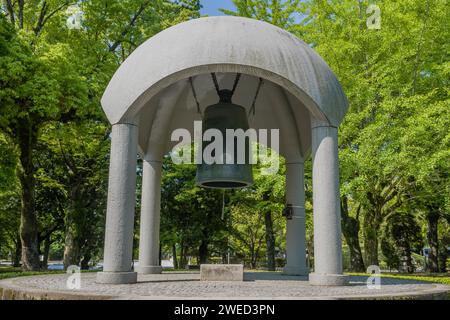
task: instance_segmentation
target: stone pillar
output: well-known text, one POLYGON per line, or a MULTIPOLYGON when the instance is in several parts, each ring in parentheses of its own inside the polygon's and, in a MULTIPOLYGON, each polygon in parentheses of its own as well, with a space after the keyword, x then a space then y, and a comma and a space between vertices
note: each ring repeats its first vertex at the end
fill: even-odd
POLYGON ((290 275, 307 275, 309 271, 306 260, 306 247, 305 242, 306 238, 305 215, 305 209, 304 205, 305 201, 304 182, 304 162, 298 162, 296 163, 286 163, 286 202, 293 206, 293 215, 291 220, 287 219, 286 252, 287 260, 286 265, 284 268, 284 273, 290 275))
POLYGON ((107 208, 105 238, 103 272, 97 273, 97 282, 102 283, 116 284, 133 283, 137 282, 137 274, 132 270, 133 237, 135 202, 136 174, 137 150, 138 128, 135 124, 115 124, 112 128, 112 139, 110 163, 107 208))
POLYGON ((139 257, 139 263, 138 272, 144 274, 150 274, 161 273, 162 269, 159 259, 160 209, 161 187, 161 177, 162 163, 158 161, 150 161, 143 160, 142 196, 141 207, 140 230, 139 257))
POLYGON ((314 225, 314 273, 310 273, 309 280, 310 284, 315 285, 345 285, 348 279, 342 273, 341 221, 340 212, 339 174, 338 151, 337 128, 324 124, 319 124, 313 125, 312 134, 313 170, 313 203, 314 225))

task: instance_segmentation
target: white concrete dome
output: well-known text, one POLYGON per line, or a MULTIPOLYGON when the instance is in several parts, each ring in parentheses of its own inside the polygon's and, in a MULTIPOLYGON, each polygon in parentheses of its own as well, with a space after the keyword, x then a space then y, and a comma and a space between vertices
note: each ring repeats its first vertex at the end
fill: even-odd
POLYGON ((201 109, 219 101, 210 74, 216 72, 221 88, 232 88, 236 72, 243 74, 232 102, 250 109, 260 78, 265 79, 256 104, 256 114, 249 116, 250 126, 256 129, 280 128, 280 153, 288 159, 304 158, 311 150, 311 119, 333 126, 339 126, 347 110, 347 100, 337 79, 326 63, 308 45, 291 34, 271 24, 251 19, 236 17, 207 17, 193 20, 168 28, 148 40, 135 50, 115 73, 102 98, 102 106, 111 124, 135 122, 139 128, 138 151, 149 160, 159 160, 163 154, 170 150, 174 143, 170 143, 170 133, 177 128, 185 128, 192 131, 194 120, 200 120, 188 78, 193 78, 201 109))

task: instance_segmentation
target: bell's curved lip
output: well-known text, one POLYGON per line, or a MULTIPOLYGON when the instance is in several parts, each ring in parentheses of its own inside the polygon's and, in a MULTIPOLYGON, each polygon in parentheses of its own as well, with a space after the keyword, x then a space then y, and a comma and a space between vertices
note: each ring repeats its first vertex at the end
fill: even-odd
POLYGON ((213 179, 215 180, 209 179, 211 180, 202 180, 200 183, 197 179, 196 183, 197 185, 205 188, 216 189, 240 189, 252 186, 254 182, 245 181, 241 180, 225 178, 219 178, 221 177, 217 178, 213 179), (232 187, 214 186, 210 184, 218 184, 221 183, 231 183, 229 184, 235 183, 238 185, 232 187))

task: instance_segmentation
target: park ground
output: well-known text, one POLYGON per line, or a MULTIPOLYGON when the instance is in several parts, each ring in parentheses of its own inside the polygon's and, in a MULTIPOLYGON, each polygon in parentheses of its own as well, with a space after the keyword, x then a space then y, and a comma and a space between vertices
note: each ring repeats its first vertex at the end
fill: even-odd
MULTIPOLYGON (((432 273, 434 274, 428 273, 402 274, 395 272, 387 273, 381 274, 381 277, 393 278, 400 279, 411 280, 424 281, 442 284, 446 285, 450 285, 450 273, 432 273)), ((7 266, 0 266, 0 280, 5 279, 18 277, 39 275, 52 274, 61 274, 65 272, 60 270, 50 271, 38 271, 34 272, 24 271, 20 268, 11 267, 7 266)), ((348 275, 359 276, 366 276, 369 274, 363 273, 344 273, 348 275)), ((168 268, 163 271, 172 272, 170 271, 182 272, 188 270, 184 270, 168 268)), ((247 271, 256 272, 262 270, 245 270, 247 271)), ((95 272, 93 271, 82 271, 85 272, 95 272)))

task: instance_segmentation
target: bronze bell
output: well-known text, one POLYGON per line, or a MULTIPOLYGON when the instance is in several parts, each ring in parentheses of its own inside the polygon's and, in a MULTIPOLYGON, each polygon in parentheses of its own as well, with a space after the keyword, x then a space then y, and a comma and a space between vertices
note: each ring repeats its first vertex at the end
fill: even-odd
MULTIPOLYGON (((232 103, 231 99, 232 95, 232 91, 228 90, 222 90, 219 92, 220 98, 219 103, 207 107, 204 114, 203 125, 203 133, 207 130, 212 128, 217 129, 222 133, 223 139, 223 164, 216 164, 218 163, 208 164, 202 163, 197 166, 197 173, 196 180, 198 185, 207 188, 229 189, 246 187, 253 184, 252 166, 250 162, 249 145, 251 143, 247 137, 245 141, 245 164, 238 164, 237 155, 237 143, 234 144, 234 159, 233 164, 227 164, 225 160, 226 144, 226 130, 231 129, 235 130, 240 129, 247 131, 249 127, 246 111, 243 107, 232 103)), ((211 142, 205 141, 202 146, 202 155, 205 148, 211 142)))

